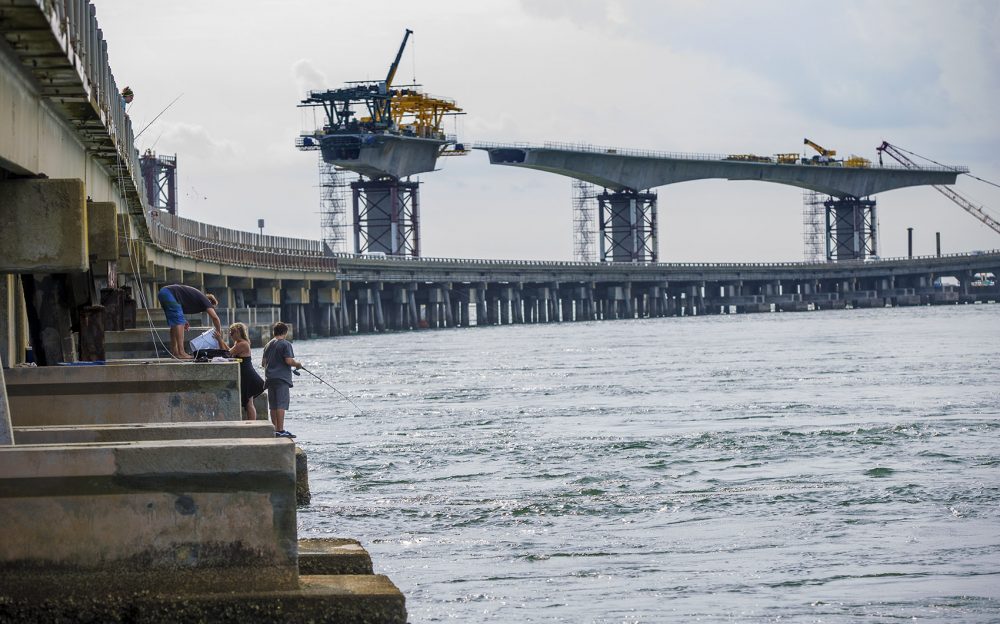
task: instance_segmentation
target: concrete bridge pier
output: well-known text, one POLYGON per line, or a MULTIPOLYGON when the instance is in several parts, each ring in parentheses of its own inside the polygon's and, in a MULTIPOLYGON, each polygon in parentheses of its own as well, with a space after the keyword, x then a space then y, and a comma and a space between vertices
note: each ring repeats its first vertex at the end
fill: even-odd
POLYGON ((561 322, 571 322, 575 320, 573 313, 574 303, 574 299, 569 291, 559 293, 560 315, 561 322))
POLYGON ((513 296, 513 289, 509 286, 500 287, 500 294, 499 298, 500 302, 500 313, 499 324, 503 325, 507 325, 511 324, 511 311, 513 296))
POLYGON ((499 287, 494 287, 486 290, 484 295, 485 301, 485 313, 487 320, 486 324, 494 326, 499 324, 500 304, 499 287))
POLYGON ((631 282, 624 282, 621 288, 621 307, 623 308, 622 313, 623 318, 630 319, 635 318, 636 307, 634 302, 632 286, 631 282))
POLYGON ((406 306, 407 308, 407 291, 405 285, 393 285, 389 291, 389 301, 385 308, 388 326, 393 330, 400 331, 408 328, 406 306))
POLYGON ((451 295, 452 291, 452 283, 447 283, 442 290, 443 297, 444 317, 446 326, 451 328, 456 327, 455 318, 451 295))
MULTIPOLYGON (((523 283, 519 283, 511 289, 510 301, 511 305, 511 322, 517 324, 524 324, 526 315, 525 310, 526 303, 524 299, 524 290, 523 283)), ((530 303, 530 294, 529 301, 530 303)))
POLYGON ((378 291, 373 288, 371 284, 367 284, 360 287, 357 293, 356 303, 357 307, 357 320, 359 333, 373 333, 377 328, 375 314, 375 302, 378 296, 378 291))
POLYGON ((420 328, 420 324, 419 309, 416 300, 417 283, 411 283, 410 287, 407 290, 407 314, 411 328, 416 330, 420 328))
POLYGON ((477 326, 484 326, 490 324, 489 310, 489 306, 487 302, 487 286, 485 282, 481 282, 475 287, 476 307, 476 322, 477 326))

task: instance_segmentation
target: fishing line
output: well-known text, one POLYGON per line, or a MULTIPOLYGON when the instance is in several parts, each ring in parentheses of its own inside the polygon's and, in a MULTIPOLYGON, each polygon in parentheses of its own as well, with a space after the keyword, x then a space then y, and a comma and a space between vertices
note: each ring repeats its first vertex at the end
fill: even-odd
MULTIPOLYGON (((331 388, 358 410, 362 415, 367 416, 368 414, 346 395, 331 384, 314 373, 310 370, 304 367, 300 368, 311 375, 319 381, 325 384, 331 388)), ((293 369, 292 371, 294 374, 299 375, 298 371, 293 369)))
POLYGON ((137 134, 133 138, 133 142, 139 138, 151 125, 181 98, 184 94, 182 93, 176 98, 172 101, 158 114, 137 134))

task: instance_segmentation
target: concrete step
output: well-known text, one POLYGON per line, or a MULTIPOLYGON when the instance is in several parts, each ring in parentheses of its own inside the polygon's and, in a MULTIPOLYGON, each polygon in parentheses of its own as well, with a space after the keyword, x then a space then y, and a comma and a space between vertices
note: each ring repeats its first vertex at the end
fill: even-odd
POLYGON ((161 423, 100 425, 14 427, 14 440, 16 445, 35 444, 63 444, 131 442, 157 440, 256 438, 274 438, 274 427, 267 421, 226 421, 222 422, 161 423))
MULTIPOLYGON (((105 332, 105 348, 107 360, 130 359, 145 359, 170 357, 168 349, 170 342, 169 329, 165 327, 156 329, 155 334, 147 327, 118 331, 111 331, 105 332)), ((185 332, 184 339, 185 348, 189 349, 190 341, 211 328, 206 326, 193 326, 185 332)))
POLYGON ((346 538, 299 538, 298 543, 298 562, 300 575, 373 574, 373 568, 370 556, 357 540, 346 538))
POLYGON ((407 618, 404 595, 385 575, 317 575, 300 577, 297 589, 266 591, 236 590, 224 593, 126 594, 106 596, 84 596, 70 600, 53 597, 47 600, 31 600, 15 595, 0 596, 0 621, 14 623, 59 622, 133 622, 139 624, 165 624, 202 622, 244 624, 248 622, 296 622, 354 624, 405 624, 407 618))
POLYGON ((5 374, 12 425, 16 427, 219 421, 242 421, 239 385, 239 364, 235 362, 201 364, 189 362, 183 363, 32 367, 8 369, 5 374))

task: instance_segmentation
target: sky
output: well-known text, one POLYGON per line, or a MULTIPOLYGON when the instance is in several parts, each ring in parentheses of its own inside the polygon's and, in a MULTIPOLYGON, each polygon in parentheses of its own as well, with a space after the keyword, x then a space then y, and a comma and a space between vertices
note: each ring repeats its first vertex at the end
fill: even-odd
MULTIPOLYGON (((448 122, 445 129, 465 142, 561 142, 676 152, 769 154, 802 151, 805 136, 830 149, 875 159, 875 147, 885 140, 948 165, 967 165, 973 174, 1000 185, 1000 3, 991 0, 847 0, 825 3, 766 0, 449 0, 365 3, 307 0, 94 0, 116 82, 136 92, 129 112, 139 136, 136 148, 177 155, 180 216, 253 232, 261 217, 267 234, 320 239, 318 153, 296 150, 295 137, 316 127, 312 113, 296 106, 309 89, 340 88, 346 81, 383 79, 407 27, 413 30, 395 82, 419 82, 426 93, 454 99, 467 113, 448 122)), ((425 257, 573 260, 571 179, 543 172, 490 165, 484 151, 438 161, 441 170, 421 175, 421 248, 425 257)), ((803 258, 802 191, 770 183, 706 180, 658 187, 660 258, 667 262, 795 261, 803 258)), ((914 254, 933 255, 937 231, 945 254, 1000 248, 1000 236, 930 187, 892 190, 877 196, 880 256, 906 255, 908 226, 914 228, 914 254)), ((1000 219, 1000 188, 961 175, 956 189, 1000 219)))

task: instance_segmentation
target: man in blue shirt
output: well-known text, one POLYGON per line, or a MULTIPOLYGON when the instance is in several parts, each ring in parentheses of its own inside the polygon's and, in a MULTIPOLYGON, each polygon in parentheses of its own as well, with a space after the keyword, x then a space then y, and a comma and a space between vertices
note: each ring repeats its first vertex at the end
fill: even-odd
POLYGON ((269 409, 276 436, 292 438, 297 437, 284 429, 284 417, 290 402, 290 389, 293 385, 292 380, 292 368, 298 369, 304 366, 295 359, 292 345, 286 338, 289 329, 287 324, 279 321, 273 325, 272 332, 273 338, 264 346, 262 365, 265 371, 265 385, 267 389, 269 409))
POLYGON ((195 288, 180 284, 175 284, 162 287, 158 293, 158 299, 163 309, 169 326, 170 336, 170 352, 176 359, 193 359, 193 356, 186 354, 184 347, 184 332, 188 325, 185 315, 206 312, 210 318, 216 330, 216 337, 220 342, 220 348, 224 348, 221 342, 221 321, 215 309, 218 304, 217 300, 213 295, 204 293, 195 288))

